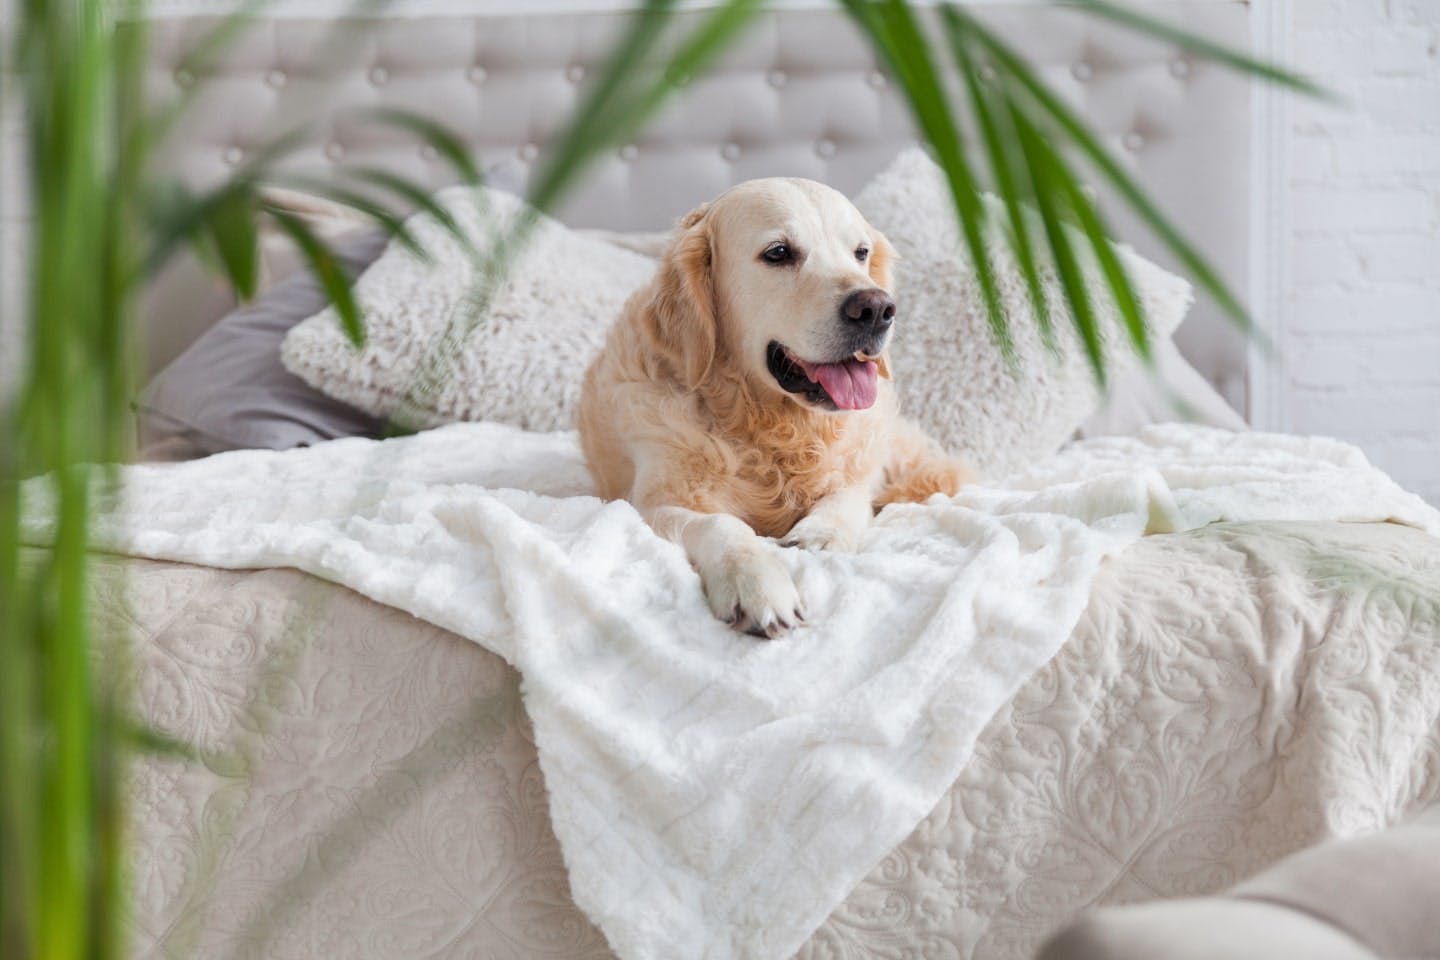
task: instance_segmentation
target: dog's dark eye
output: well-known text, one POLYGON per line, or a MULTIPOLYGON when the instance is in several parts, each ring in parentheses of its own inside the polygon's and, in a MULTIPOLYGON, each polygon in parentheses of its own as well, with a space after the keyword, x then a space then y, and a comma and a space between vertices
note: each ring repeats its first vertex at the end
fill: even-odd
POLYGON ((765 262, 772 264, 785 264, 791 262, 794 257, 793 252, 787 244, 777 243, 767 248, 762 252, 761 257, 765 262))
POLYGON ((865 262, 870 254, 870 250, 863 245, 855 250, 855 257, 858 262, 865 262))

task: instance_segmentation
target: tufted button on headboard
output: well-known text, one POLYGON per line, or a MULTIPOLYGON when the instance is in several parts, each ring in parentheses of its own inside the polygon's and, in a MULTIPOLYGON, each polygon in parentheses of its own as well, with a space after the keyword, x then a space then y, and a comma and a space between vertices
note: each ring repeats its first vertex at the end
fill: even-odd
MULTIPOLYGON (((353 107, 392 106, 422 112, 456 129, 499 182, 519 187, 528 180, 606 58, 622 24, 622 14, 542 12, 522 15, 398 18, 351 23, 338 31, 334 20, 285 18, 259 21, 202 77, 180 65, 213 20, 189 17, 152 22, 151 89, 160 97, 191 93, 197 100, 164 148, 163 163, 193 183, 213 182, 237 169, 261 144, 302 123, 312 123, 314 135, 290 164, 325 177, 342 162, 383 166, 441 188, 453 175, 441 158, 397 134, 344 116, 353 107)), ((642 134, 600 156, 584 185, 557 212, 570 224, 628 230, 662 228, 698 203, 747 178, 780 175, 811 177, 853 194, 917 134, 888 76, 846 18, 834 9, 783 9, 762 15, 741 43, 706 76, 679 79, 675 97, 642 134)), ((1029 4, 983 6, 981 15, 1030 58, 1065 99, 1082 110, 1120 160, 1147 186, 1238 291, 1246 288, 1249 219, 1249 92, 1247 83, 1228 72, 1066 8, 1029 4)), ((1202 299, 1176 339, 1193 364, 1243 410, 1245 341, 1202 299)), ((1248 42, 1247 5, 1223 0, 1194 0, 1155 5, 1174 21, 1235 45, 1248 42)), ((1166 266, 1174 266, 1121 207, 1104 202, 1114 232, 1166 266)))

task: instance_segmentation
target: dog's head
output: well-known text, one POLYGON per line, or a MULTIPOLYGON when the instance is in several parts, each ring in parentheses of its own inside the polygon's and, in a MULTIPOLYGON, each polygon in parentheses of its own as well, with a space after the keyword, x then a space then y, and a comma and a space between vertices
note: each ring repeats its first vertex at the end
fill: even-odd
POLYGON ((823 410, 862 410, 876 403, 880 377, 889 377, 887 347, 897 308, 888 291, 893 249, 842 194, 817 182, 800 179, 768 179, 745 182, 688 214, 680 223, 657 277, 656 317, 659 339, 692 389, 710 375, 716 363, 731 363, 755 388, 823 410))

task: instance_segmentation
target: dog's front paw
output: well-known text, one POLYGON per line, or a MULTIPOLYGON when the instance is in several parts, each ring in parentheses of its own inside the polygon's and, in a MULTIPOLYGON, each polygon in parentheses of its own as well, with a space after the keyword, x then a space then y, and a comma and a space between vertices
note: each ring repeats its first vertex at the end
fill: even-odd
POLYGON ((812 513, 798 521, 780 542, 782 546, 814 550, 828 550, 840 552, 853 552, 859 548, 861 531, 842 524, 836 524, 827 518, 812 513))
POLYGON ((751 635, 772 639, 782 635, 805 621, 798 590, 789 571, 779 558, 764 550, 747 550, 722 559, 710 569, 701 571, 702 585, 711 608, 717 618, 751 635))

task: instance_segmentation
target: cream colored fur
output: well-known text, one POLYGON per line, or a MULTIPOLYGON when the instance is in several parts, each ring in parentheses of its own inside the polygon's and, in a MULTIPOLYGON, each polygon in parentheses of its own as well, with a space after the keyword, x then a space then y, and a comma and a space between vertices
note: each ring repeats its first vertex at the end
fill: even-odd
POLYGON ((839 192, 807 179, 767 179, 743 183, 683 218, 652 282, 631 297, 585 377, 578 420, 586 461, 604 498, 630 500, 658 532, 684 546, 716 616, 754 634, 774 637, 803 622, 803 601, 771 538, 801 548, 854 550, 878 506, 957 491, 969 472, 898 413, 886 352, 881 356, 879 394, 871 408, 828 412, 785 392, 766 368, 766 347, 776 340, 807 359, 822 360, 839 334, 840 306, 854 291, 890 287, 891 246, 839 192), (795 264, 778 268, 763 261, 760 254, 779 237, 804 255, 795 264), (864 263, 855 253, 870 250, 864 263))

